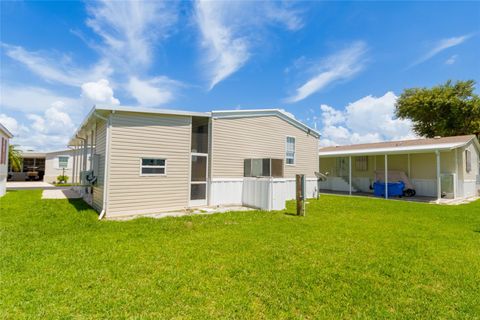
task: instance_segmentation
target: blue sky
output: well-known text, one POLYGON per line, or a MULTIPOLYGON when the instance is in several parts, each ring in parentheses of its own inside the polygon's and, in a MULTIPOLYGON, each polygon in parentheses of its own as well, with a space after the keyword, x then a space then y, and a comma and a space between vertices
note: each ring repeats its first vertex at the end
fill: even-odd
POLYGON ((122 2, 118 1, 58 2, 2 1, 1 6, 1 101, 0 121, 16 135, 14 142, 26 149, 45 150, 61 149, 93 104, 137 106, 202 111, 215 109, 282 108, 322 133, 322 145, 368 142, 414 137, 409 121, 394 119, 394 101, 404 88, 440 84, 449 79, 458 80, 473 79, 480 82, 480 2, 474 2, 216 2, 204 1, 182 2, 122 2))

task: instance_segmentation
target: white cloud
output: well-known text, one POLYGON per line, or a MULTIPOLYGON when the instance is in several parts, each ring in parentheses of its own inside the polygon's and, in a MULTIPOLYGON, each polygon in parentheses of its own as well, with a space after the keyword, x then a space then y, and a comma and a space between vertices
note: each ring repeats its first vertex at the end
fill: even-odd
POLYGON ((321 131, 322 136, 320 141, 322 146, 352 144, 396 140, 412 139, 416 137, 412 129, 412 123, 408 120, 403 120, 395 118, 395 103, 398 97, 392 92, 387 92, 384 96, 380 97, 367 96, 347 105, 344 110, 338 110, 326 105, 321 106, 321 131))
POLYGON ((262 28, 269 23, 283 24, 288 30, 297 30, 302 27, 303 23, 296 11, 279 2, 235 1, 222 1, 196 0, 195 5, 195 18, 202 40, 201 45, 206 51, 205 63, 209 80, 209 90, 220 82, 243 67, 252 55, 251 51, 255 41, 261 39, 262 28))
POLYGON ((145 80, 141 80, 136 77, 131 77, 127 88, 130 92, 133 97, 143 106, 156 106, 160 105, 165 104, 173 100, 174 96, 175 89, 183 84, 176 81, 169 79, 166 77, 156 77, 151 79, 145 80))
POLYGON ((13 85, 1 82, 0 91, 0 106, 6 109, 24 112, 42 112, 46 107, 51 105, 57 101, 62 101, 67 108, 68 106, 72 110, 77 110, 81 112, 83 110, 78 110, 78 106, 81 105, 80 101, 81 100, 65 96, 59 95, 49 90, 43 88, 20 85, 13 85))
POLYGON ((110 86, 109 81, 105 79, 102 79, 96 82, 89 82, 82 84, 81 88, 82 90, 82 97, 84 101, 84 105, 91 107, 94 105, 98 105, 115 106, 120 104, 119 100, 114 97, 113 89, 110 86))
POLYGON ((302 85, 296 89, 296 93, 286 99, 286 102, 294 103, 300 101, 321 90, 330 84, 337 81, 349 79, 364 69, 365 61, 364 57, 367 50, 366 43, 359 41, 351 44, 348 48, 333 54, 322 60, 322 62, 315 68, 318 70, 315 75, 302 85))
POLYGON ((29 51, 19 46, 14 46, 2 43, 2 47, 5 48, 5 54, 12 59, 21 63, 31 71, 39 76, 44 80, 63 84, 71 86, 78 86, 87 81, 108 76, 112 71, 107 60, 102 60, 92 67, 84 69, 78 68, 73 65, 70 57, 64 55, 56 57, 50 53, 44 51, 36 52, 29 51))
POLYGON ((461 44, 473 36, 470 34, 461 36, 442 39, 436 42, 429 51, 412 64, 410 67, 420 64, 430 59, 441 52, 447 49, 457 46, 461 44))
POLYGON ((68 113, 64 112, 64 103, 60 101, 57 101, 48 108, 45 111, 42 115, 34 114, 27 114, 27 118, 32 121, 31 128, 35 132, 39 134, 48 135, 54 135, 59 134, 63 135, 69 132, 73 132, 74 126, 73 122, 68 113))
POLYGON ((87 6, 87 10, 90 16, 86 22, 104 41, 105 46, 98 48, 102 51, 104 55, 119 60, 118 62, 133 67, 143 67, 147 66, 151 63, 153 47, 158 44, 159 39, 167 37, 170 30, 177 20, 176 2, 172 1, 119 1, 101 0, 87 6))
POLYGON ((12 142, 20 146, 20 149, 27 150, 36 150, 43 151, 63 149, 66 147, 69 137, 73 132, 75 125, 65 106, 61 101, 57 101, 49 106, 44 112, 38 113, 26 113, 23 121, 11 117, 5 114, 0 114, 0 121, 6 125, 10 129, 14 135, 12 142))
POLYGON ((455 63, 458 57, 458 55, 454 54, 456 55, 453 55, 446 60, 445 62, 446 63, 444 64, 451 65, 455 63))
POLYGON ((5 115, 7 114, 2 113, 1 115, 0 113, 0 123, 6 127, 14 136, 18 135, 22 129, 21 125, 19 124, 15 118, 5 115))

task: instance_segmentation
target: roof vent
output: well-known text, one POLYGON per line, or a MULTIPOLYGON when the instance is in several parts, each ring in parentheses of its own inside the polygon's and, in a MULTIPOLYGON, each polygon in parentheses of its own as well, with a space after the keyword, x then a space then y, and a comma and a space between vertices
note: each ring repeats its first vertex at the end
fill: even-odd
POLYGON ((440 139, 442 137, 440 136, 434 136, 434 139, 440 139))

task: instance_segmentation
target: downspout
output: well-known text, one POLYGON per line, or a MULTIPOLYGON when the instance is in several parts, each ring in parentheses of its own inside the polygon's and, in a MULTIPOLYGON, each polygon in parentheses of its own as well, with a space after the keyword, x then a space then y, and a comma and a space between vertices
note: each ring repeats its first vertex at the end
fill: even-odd
POLYGON ((98 219, 101 220, 105 215, 108 202, 108 174, 109 156, 110 140, 111 118, 111 112, 107 118, 99 115, 98 113, 94 112, 93 115, 98 118, 106 122, 106 136, 105 149, 104 180, 103 203, 102 207, 103 207, 98 219))

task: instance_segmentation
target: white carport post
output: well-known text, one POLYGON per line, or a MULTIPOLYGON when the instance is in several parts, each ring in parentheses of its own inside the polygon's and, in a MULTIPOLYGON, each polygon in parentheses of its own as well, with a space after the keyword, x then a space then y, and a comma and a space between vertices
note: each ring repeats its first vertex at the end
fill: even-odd
POLYGON ((86 171, 87 170, 87 166, 88 150, 88 135, 87 137, 83 139, 83 152, 82 167, 82 171, 86 171))
POLYGON ((353 194, 352 193, 352 158, 353 157, 349 156, 349 195, 353 194))
POLYGON ((437 184, 437 201, 438 203, 441 199, 441 182, 440 163, 440 154, 439 150, 436 150, 435 155, 436 153, 436 166, 437 184))
POLYGON ((72 176, 72 183, 75 184, 76 178, 75 180, 76 170, 76 146, 74 145, 72 150, 73 158, 72 176))
POLYGON ((456 148, 455 151, 455 162, 454 160, 455 168, 455 172, 454 189, 454 198, 456 199, 458 196, 458 176, 458 148, 456 148))
POLYGON ((385 186, 385 199, 388 199, 388 156, 389 155, 385 154, 385 186))

